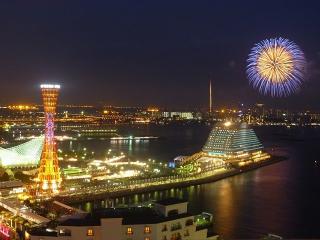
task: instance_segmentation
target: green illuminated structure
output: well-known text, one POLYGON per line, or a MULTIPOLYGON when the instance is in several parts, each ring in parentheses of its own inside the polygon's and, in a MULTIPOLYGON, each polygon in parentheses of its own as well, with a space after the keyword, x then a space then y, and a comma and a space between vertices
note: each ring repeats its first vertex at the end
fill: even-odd
POLYGON ((38 166, 43 146, 44 142, 44 136, 41 136, 36 138, 22 144, 9 148, 5 149, 0 147, 0 166, 4 168, 9 168, 30 167, 34 167, 38 166))

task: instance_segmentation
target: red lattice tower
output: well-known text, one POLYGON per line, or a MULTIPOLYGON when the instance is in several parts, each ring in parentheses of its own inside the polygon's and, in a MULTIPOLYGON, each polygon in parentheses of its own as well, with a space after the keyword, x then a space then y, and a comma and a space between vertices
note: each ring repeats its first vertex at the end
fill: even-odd
POLYGON ((54 138, 54 119, 56 112, 56 108, 57 100, 60 88, 60 85, 42 84, 41 89, 43 102, 45 115, 45 141, 42 152, 40 162, 38 177, 38 189, 40 193, 57 193, 59 189, 61 181, 57 156, 55 139, 54 138))

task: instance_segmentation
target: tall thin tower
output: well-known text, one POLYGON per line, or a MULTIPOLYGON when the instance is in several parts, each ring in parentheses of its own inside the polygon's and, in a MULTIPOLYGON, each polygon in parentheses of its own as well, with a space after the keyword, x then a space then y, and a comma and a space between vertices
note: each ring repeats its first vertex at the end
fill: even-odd
POLYGON ((38 184, 38 189, 40 193, 57 193, 60 186, 61 181, 59 169, 56 149, 56 145, 54 137, 54 119, 56 112, 56 108, 57 100, 60 88, 60 85, 48 84, 41 84, 41 90, 44 108, 45 116, 45 141, 42 152, 41 157, 38 176, 39 186, 38 184))
POLYGON ((212 84, 211 79, 210 77, 209 84, 209 112, 211 115, 212 111, 212 84))

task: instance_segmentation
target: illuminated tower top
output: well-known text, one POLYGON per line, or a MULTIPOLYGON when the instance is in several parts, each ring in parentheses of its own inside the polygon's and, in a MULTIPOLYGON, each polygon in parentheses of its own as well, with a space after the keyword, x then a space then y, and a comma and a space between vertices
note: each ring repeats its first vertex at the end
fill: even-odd
POLYGON ((42 92, 42 96, 44 104, 44 111, 47 113, 55 113, 57 100, 58 94, 60 89, 60 85, 56 84, 41 84, 40 87, 42 92))
POLYGON ((49 89, 60 89, 60 85, 58 84, 42 84, 41 83, 40 88, 49 89))

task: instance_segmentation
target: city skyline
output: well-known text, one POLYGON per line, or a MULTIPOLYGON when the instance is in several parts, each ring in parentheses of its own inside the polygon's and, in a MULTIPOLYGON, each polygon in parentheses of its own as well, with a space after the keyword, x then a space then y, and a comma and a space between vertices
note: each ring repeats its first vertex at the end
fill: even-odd
POLYGON ((45 240, 208 240, 231 239, 315 239, 320 236, 319 222, 315 221, 320 213, 320 162, 317 150, 320 144, 320 98, 318 92, 320 85, 320 2, 315 0, 227 1, 169 1, 87 1, 83 0, 55 1, 0 1, 0 80, 1 84, 0 105, 0 239, 45 240))
POLYGON ((320 106, 315 89, 319 87, 319 49, 318 45, 319 21, 317 15, 320 5, 315 1, 310 1, 307 6, 297 1, 286 3, 277 3, 277 8, 270 2, 259 9, 259 3, 249 1, 245 3, 215 3, 207 1, 196 4, 188 1, 183 3, 165 1, 157 2, 91 3, 89 7, 84 1, 71 2, 65 3, 41 3, 26 4, 2 3, 2 28, 5 33, 0 41, 2 47, 1 66, 1 74, 3 94, 0 98, 0 104, 19 102, 41 103, 36 93, 39 81, 60 82, 65 88, 61 100, 66 103, 79 103, 121 105, 154 105, 163 106, 208 108, 207 94, 208 74, 212 72, 214 106, 224 106, 262 102, 272 106, 291 108, 305 108, 319 110, 320 106), (283 36, 294 40, 306 54, 309 70, 309 79, 298 94, 282 99, 263 97, 249 86, 245 71, 246 59, 253 44, 266 38, 283 36))

